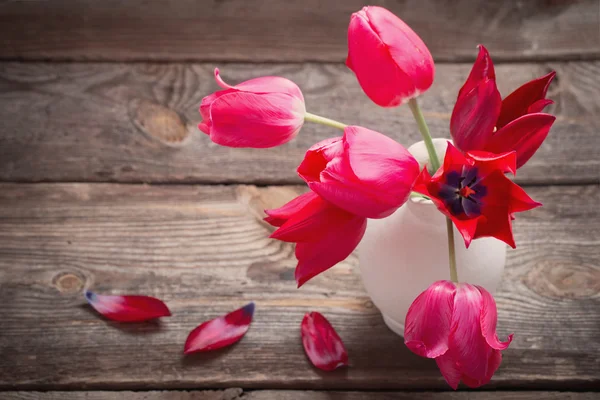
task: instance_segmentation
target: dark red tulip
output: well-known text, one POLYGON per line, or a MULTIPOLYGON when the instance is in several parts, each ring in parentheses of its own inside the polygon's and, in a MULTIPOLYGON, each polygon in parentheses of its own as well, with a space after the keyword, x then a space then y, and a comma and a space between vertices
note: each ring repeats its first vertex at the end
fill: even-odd
POLYGON ((467 79, 460 91, 451 118, 450 129, 454 143, 463 152, 478 150, 499 154, 514 151, 517 155, 517 168, 521 167, 529 160, 542 144, 556 118, 552 115, 540 112, 553 101, 545 98, 549 86, 555 75, 554 71, 523 85, 502 100, 496 86, 496 78, 492 59, 484 46, 479 46, 479 54, 467 79))

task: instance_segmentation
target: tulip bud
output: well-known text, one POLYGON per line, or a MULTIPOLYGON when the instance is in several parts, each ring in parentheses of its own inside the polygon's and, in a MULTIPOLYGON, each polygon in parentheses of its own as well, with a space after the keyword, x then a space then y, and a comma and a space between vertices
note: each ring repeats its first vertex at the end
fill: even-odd
POLYGON ((370 99, 378 105, 384 107, 392 107, 400 105, 424 92, 432 85, 434 77, 434 64, 431 54, 422 40, 407 24, 385 8, 373 6, 368 6, 353 14, 348 29, 348 55, 346 64, 355 74, 363 90, 370 99))
POLYGON ((198 126, 201 131, 210 136, 212 141, 222 146, 235 147, 267 148, 277 146, 287 142, 294 138, 303 125, 306 111, 302 93, 296 84, 284 78, 271 76, 258 78, 243 82, 235 86, 228 85, 219 77, 219 70, 215 68, 215 78, 217 82, 224 90, 216 92, 204 98, 201 103, 200 112, 203 120, 198 126))

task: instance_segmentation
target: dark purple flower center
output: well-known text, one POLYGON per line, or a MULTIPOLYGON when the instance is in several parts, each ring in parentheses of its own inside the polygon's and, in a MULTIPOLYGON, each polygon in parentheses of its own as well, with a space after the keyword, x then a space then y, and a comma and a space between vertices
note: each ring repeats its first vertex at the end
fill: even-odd
POLYGON ((468 218, 473 218, 481 215, 482 201, 487 193, 487 188, 481 184, 481 178, 479 177, 477 168, 464 166, 462 172, 456 171, 451 171, 446 174, 446 182, 441 184, 439 192, 439 196, 442 200, 450 212, 455 216, 465 216, 468 218))

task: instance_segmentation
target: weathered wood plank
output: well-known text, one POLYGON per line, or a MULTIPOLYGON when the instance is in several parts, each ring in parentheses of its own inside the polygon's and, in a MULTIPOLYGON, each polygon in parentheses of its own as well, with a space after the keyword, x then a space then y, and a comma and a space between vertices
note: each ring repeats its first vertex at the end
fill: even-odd
MULTIPOLYGON (((364 291, 356 269, 357 259, 352 257, 298 290, 293 279, 294 259, 292 246, 268 239, 269 228, 261 221, 262 209, 279 205, 302 189, 297 187, 211 186, 160 186, 97 184, 0 184, 0 358, 0 390, 92 389, 189 389, 237 387, 263 389, 447 389, 433 361, 415 357, 385 325, 364 291), (201 322, 245 304, 253 299, 258 307, 252 327, 244 339, 232 348, 217 353, 183 357, 183 344, 189 331, 201 322), (157 323, 124 325, 104 321, 84 304, 82 292, 85 287, 104 293, 141 293, 165 299, 174 315, 157 323), (348 347, 352 367, 326 374, 313 369, 303 354, 298 325, 306 311, 322 311, 336 328, 348 347)), ((505 278, 497 296, 500 335, 517 334, 489 388, 572 389, 597 388, 600 383, 600 242, 599 215, 600 187, 594 186, 530 187, 529 194, 546 206, 518 216, 516 223, 517 250, 509 252, 505 278)))
POLYGON ((599 393, 583 392, 542 392, 536 391, 514 392, 420 392, 394 392, 344 392, 286 391, 256 391, 244 392, 240 389, 228 389, 223 391, 161 391, 139 392, 104 392, 100 391, 88 392, 8 392, 2 393, 3 399, 8 400, 157 400, 314 400, 409 400, 417 398, 424 400, 528 400, 532 399, 555 400, 596 400, 599 393))
MULTIPOLYGON (((0 65, 0 181, 79 181, 241 183, 279 184, 300 182, 295 170, 307 149, 318 140, 341 134, 336 129, 308 123, 295 141, 275 149, 230 149, 217 146, 196 128, 200 119, 198 107, 202 97, 217 89, 212 74, 213 64, 84 64, 4 63, 0 65)), ((536 156, 517 174, 520 183, 586 183, 599 181, 600 115, 600 62, 498 65, 497 72, 500 88, 504 95, 528 80, 554 69, 558 70, 558 78, 551 88, 550 95, 557 103, 551 110, 559 117, 548 139, 536 156)), ((262 75, 283 75, 295 81, 304 89, 308 110, 352 124, 360 124, 388 134, 407 146, 420 139, 416 125, 408 108, 382 109, 371 103, 362 92, 353 74, 341 65, 303 64, 264 65, 232 64, 221 69, 225 78, 233 83, 262 75)), ((447 137, 450 115, 459 88, 470 70, 470 64, 439 65, 436 83, 421 101, 434 136, 447 137)))
MULTIPOLYGON (((277 0, 230 0, 225 2, 213 0, 132 0, 126 1, 112 0, 0 1, 0 58, 11 59, 110 60, 289 61, 342 61, 346 58, 347 28, 350 15, 365 5, 363 0, 330 1, 308 0, 283 1, 277 0)), ((473 59, 475 46, 483 42, 495 53, 498 60, 578 59, 600 57, 598 25, 600 25, 597 0, 472 1, 418 0, 399 1, 375 0, 371 4, 383 5, 401 17, 421 35, 438 61, 453 61, 473 59)))

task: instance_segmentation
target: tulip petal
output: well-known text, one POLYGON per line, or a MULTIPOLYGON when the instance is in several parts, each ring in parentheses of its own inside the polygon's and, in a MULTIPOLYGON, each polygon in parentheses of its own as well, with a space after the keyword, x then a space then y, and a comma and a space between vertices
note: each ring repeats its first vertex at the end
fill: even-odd
POLYGON ((489 80, 496 80, 494 65, 488 50, 482 45, 478 45, 478 55, 475 62, 465 83, 459 92, 458 97, 460 97, 470 92, 479 85, 482 81, 489 80))
POLYGON ((514 120, 492 135, 486 146, 485 150, 495 153, 500 153, 512 150, 517 151, 517 168, 523 166, 535 153, 539 148, 547 136, 552 125, 555 121, 556 117, 549 114, 539 113, 528 114, 514 120))
POLYGON ((303 125, 305 110, 304 103, 288 94, 278 93, 257 94, 238 91, 232 91, 217 98, 210 107, 210 119, 212 123, 210 135, 212 141, 223 146, 236 147, 268 148, 283 144, 293 139, 303 125))
POLYGON ((167 316, 172 316, 167 306, 160 300, 152 297, 132 295, 122 296, 100 295, 94 293, 90 291, 86 291, 85 296, 90 305, 99 313, 106 318, 112 320, 122 322, 140 322, 167 316))
POLYGON ((283 93, 288 94, 301 100, 304 100, 303 95, 299 87, 294 82, 282 77, 272 76, 268 76, 256 78, 246 81, 234 86, 232 86, 224 82, 220 75, 219 69, 215 68, 214 73, 217 84, 224 89, 233 89, 247 92, 260 94, 273 93, 283 93))
POLYGON ((461 373, 460 369, 452 355, 452 351, 450 350, 442 355, 436 358, 436 363, 442 375, 448 384, 452 389, 457 390, 459 384, 461 380, 461 373))
POLYGON ((269 237, 288 242, 301 242, 308 241, 312 242, 319 241, 331 231, 339 229, 339 225, 340 227, 356 217, 355 216, 331 204, 319 196, 314 195, 309 202, 305 203, 303 207, 296 212, 269 237))
POLYGON ((308 204, 319 196, 311 191, 310 191, 295 198, 281 207, 276 209, 265 210, 265 212, 268 216, 264 220, 273 226, 280 227, 294 215, 304 208, 308 204))
POLYGON ((251 324, 255 307, 255 303, 251 302, 245 306, 223 316, 204 322, 190 332, 187 338, 184 349, 184 354, 189 354, 197 352, 204 352, 218 349, 229 346, 239 341, 247 332, 251 324))
POLYGON ((450 127, 451 134, 455 145, 463 151, 484 150, 487 142, 492 135, 496 121, 501 105, 501 97, 496 86, 495 80, 484 80, 468 92, 458 98, 451 116, 450 127))
POLYGON ((482 151, 473 151, 468 153, 469 156, 476 161, 481 162, 478 167, 479 169, 478 174, 484 177, 493 171, 499 170, 505 173, 509 172, 514 175, 516 174, 517 156, 515 151, 510 151, 503 153, 493 153, 482 151))
POLYGON ((512 334, 508 336, 508 340, 505 342, 500 341, 496 333, 497 317, 497 310, 495 301, 492 295, 482 287, 476 286, 480 293, 483 302, 482 305, 482 310, 480 320, 482 334, 484 337, 488 345, 494 349, 499 350, 504 350, 508 347, 512 340, 513 335, 512 334))
POLYGON ((341 156, 344 150, 344 145, 342 141, 342 137, 335 137, 333 138, 326 139, 312 146, 307 152, 297 171, 300 177, 307 182, 319 181, 321 172, 326 168, 327 164, 335 158, 341 156))
POLYGON ((324 229, 325 235, 321 236, 318 241, 299 242, 296 246, 295 253, 298 263, 295 272, 295 277, 299 287, 315 276, 325 271, 347 258, 358 245, 365 232, 367 223, 366 219, 348 213, 348 216, 343 219, 337 220, 330 220, 331 226, 324 229))
POLYGON ((452 312, 456 287, 452 282, 446 281, 437 281, 424 291, 414 300, 409 309, 406 316, 404 338, 406 346, 414 353, 423 357, 434 358, 441 356, 448 350, 448 339, 450 332, 452 317, 452 312))
POLYGON ((417 89, 409 76, 399 68, 391 55, 388 47, 373 30, 365 12, 359 12, 352 15, 348 31, 348 60, 347 65, 355 74, 363 91, 376 104, 383 107, 396 107, 414 95, 417 89))
POLYGON ((305 315, 301 324, 301 333, 303 346, 308 357, 314 366, 325 371, 331 371, 344 366, 348 366, 348 357, 347 352, 341 339, 335 330, 324 316, 317 312, 312 312, 305 315))
POLYGON ((475 286, 463 283, 459 283, 454 300, 454 306, 451 331, 449 343, 454 359, 461 370, 464 379, 465 375, 474 380, 479 381, 486 379, 488 375, 488 361, 492 351, 482 334, 480 321, 482 309, 482 297, 480 292, 475 286))
POLYGON ((497 128, 500 129, 514 120, 530 112, 537 112, 528 110, 531 107, 538 112, 542 110, 547 104, 551 104, 544 100, 550 84, 556 75, 555 70, 546 75, 526 83, 514 91, 503 100, 501 110, 497 122, 497 128), (543 99, 543 103, 536 103, 543 99))

